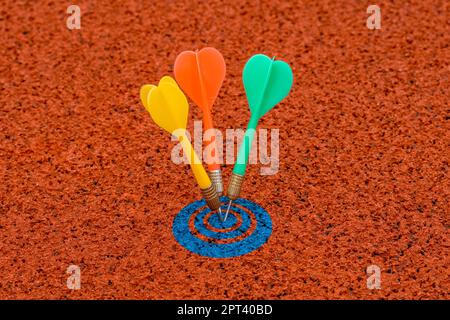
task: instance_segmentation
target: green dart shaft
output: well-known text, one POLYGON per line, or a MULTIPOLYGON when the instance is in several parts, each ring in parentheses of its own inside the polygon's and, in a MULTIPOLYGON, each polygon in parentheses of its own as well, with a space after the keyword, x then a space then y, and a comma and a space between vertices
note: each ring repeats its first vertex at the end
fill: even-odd
POLYGON ((241 145, 238 153, 237 160, 233 169, 233 173, 240 175, 245 175, 246 168, 251 150, 253 140, 255 135, 258 122, 259 118, 252 116, 249 122, 241 145))

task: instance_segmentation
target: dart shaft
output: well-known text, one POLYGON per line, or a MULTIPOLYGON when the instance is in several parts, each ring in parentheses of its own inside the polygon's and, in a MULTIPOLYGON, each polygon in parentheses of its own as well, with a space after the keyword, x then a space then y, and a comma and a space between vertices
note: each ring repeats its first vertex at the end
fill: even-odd
POLYGON ((241 145, 239 150, 238 155, 233 171, 228 188, 227 196, 232 200, 236 200, 239 196, 241 187, 243 182, 246 169, 250 153, 258 122, 258 118, 256 116, 252 116, 249 122, 241 145))
POLYGON ((245 173, 253 141, 256 132, 256 128, 258 123, 258 117, 251 117, 249 122, 245 133, 244 138, 240 147, 235 165, 232 173, 242 176, 246 174, 245 173))
POLYGON ((201 189, 208 189, 211 185, 211 181, 208 175, 205 170, 189 140, 185 134, 179 137, 180 143, 188 160, 195 178, 198 184, 201 189))
POLYGON ((208 168, 208 174, 212 181, 215 186, 217 192, 219 196, 223 194, 223 188, 222 177, 220 167, 220 161, 216 131, 214 128, 211 114, 208 110, 203 112, 203 121, 204 131, 208 134, 206 134, 204 143, 206 152, 206 161, 208 168))
POLYGON ((208 110, 207 112, 203 112, 203 123, 204 131, 208 133, 205 138, 204 144, 207 151, 206 154, 206 161, 209 171, 220 170, 220 161, 218 149, 217 145, 217 141, 216 132, 215 132, 211 114, 208 110))
POLYGON ((214 211, 220 208, 221 204, 220 199, 216 191, 215 185, 211 181, 209 177, 195 152, 195 151, 186 135, 180 135, 179 139, 185 154, 189 161, 191 169, 198 184, 201 190, 203 198, 204 198, 209 208, 214 211))

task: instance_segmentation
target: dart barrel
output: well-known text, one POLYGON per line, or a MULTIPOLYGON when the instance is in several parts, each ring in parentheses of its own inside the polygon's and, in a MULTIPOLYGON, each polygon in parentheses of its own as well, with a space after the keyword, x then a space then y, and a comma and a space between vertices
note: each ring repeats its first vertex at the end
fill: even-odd
POLYGON ((220 208, 221 204, 219 197, 216 191, 214 183, 212 183, 209 187, 205 189, 201 189, 201 191, 202 195, 206 202, 208 206, 212 211, 216 210, 220 208))
POLYGON ((218 170, 212 170, 208 172, 208 174, 211 180, 213 185, 214 185, 218 196, 220 197, 223 193, 223 186, 221 170, 220 169, 218 170))
POLYGON ((240 190, 245 176, 234 173, 233 173, 230 179, 230 183, 229 183, 227 195, 229 199, 233 200, 237 199, 240 193, 240 190))

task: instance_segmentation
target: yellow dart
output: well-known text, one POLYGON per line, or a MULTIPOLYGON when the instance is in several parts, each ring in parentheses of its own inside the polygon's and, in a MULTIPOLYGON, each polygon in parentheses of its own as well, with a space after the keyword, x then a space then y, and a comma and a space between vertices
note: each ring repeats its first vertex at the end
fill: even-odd
POLYGON ((179 141, 188 160, 195 178, 201 190, 203 196, 211 210, 220 210, 221 203, 215 188, 193 148, 191 143, 186 134, 186 130, 189 108, 187 100, 185 96, 178 86, 174 79, 168 76, 164 76, 160 81, 158 86, 152 85, 145 85, 140 88, 140 98, 147 111, 150 113, 151 117, 158 126, 175 136, 179 141))

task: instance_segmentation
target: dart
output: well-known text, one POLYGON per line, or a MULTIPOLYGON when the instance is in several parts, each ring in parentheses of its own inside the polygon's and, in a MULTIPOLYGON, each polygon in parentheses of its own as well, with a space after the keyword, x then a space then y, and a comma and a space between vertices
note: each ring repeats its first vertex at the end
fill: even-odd
POLYGON ((220 200, 214 186, 195 152, 191 143, 186 134, 186 130, 189 107, 186 97, 178 86, 173 78, 166 76, 161 79, 158 86, 152 85, 145 85, 140 88, 140 98, 146 110, 150 113, 151 117, 158 126, 175 136, 179 141, 188 160, 195 178, 201 190, 204 199, 211 210, 219 210, 219 214, 220 218, 220 200))
POLYGON ((243 181, 253 140, 259 120, 264 115, 289 94, 293 81, 293 76, 292 71, 289 65, 283 61, 272 59, 262 54, 258 54, 251 57, 247 62, 243 71, 243 82, 251 114, 245 134, 244 138, 239 150, 237 160, 234 167, 228 188, 227 195, 230 200, 225 215, 224 222, 227 218, 232 202, 238 198, 243 181))
POLYGON ((181 88, 202 111, 204 132, 211 130, 205 143, 208 152, 206 156, 206 161, 208 165, 208 173, 214 185, 219 196, 222 195, 223 187, 220 165, 219 154, 217 148, 217 142, 211 113, 213 105, 217 97, 225 76, 225 72, 226 68, 224 59, 221 53, 213 47, 208 47, 198 51, 185 51, 179 54, 176 59, 174 65, 174 74, 177 82, 181 88))

